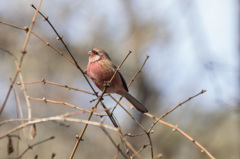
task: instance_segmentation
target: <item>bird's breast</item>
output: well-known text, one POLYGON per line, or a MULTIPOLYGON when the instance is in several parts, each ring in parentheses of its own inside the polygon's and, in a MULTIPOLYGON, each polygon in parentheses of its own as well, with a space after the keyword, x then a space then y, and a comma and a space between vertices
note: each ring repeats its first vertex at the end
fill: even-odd
POLYGON ((105 81, 109 81, 113 75, 114 73, 114 69, 110 67, 108 63, 103 61, 98 61, 100 62, 93 62, 88 64, 87 71, 88 75, 93 81, 97 87, 101 90, 103 90, 104 86, 103 85, 105 81))

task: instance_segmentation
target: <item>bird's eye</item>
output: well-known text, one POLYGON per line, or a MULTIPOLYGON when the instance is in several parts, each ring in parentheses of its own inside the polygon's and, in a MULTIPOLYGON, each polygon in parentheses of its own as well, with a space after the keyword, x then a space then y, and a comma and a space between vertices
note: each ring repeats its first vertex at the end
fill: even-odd
POLYGON ((92 49, 92 53, 96 54, 94 55, 99 55, 99 53, 97 51, 93 50, 92 49))

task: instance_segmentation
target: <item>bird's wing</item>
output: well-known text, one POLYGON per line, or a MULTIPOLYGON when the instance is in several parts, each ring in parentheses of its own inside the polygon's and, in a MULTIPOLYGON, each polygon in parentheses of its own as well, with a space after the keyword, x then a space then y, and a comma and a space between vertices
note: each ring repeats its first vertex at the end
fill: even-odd
POLYGON ((121 78, 123 85, 124 89, 128 92, 128 88, 126 83, 123 77, 119 71, 118 72, 121 78))
MULTIPOLYGON (((121 79, 123 86, 126 92, 127 91, 128 93, 128 88, 126 82, 120 72, 118 70, 118 73, 121 79)), ((113 72, 115 72, 117 68, 112 62, 113 61, 108 61, 110 60, 106 61, 109 62, 108 65, 104 65, 107 66, 112 69, 115 71, 113 72)))

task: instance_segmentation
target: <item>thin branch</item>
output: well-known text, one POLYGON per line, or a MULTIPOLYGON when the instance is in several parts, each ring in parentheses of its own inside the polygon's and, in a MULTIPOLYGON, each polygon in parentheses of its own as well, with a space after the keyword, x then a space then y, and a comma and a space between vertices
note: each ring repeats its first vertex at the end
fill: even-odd
MULTIPOLYGON (((128 133, 123 136, 133 137, 136 137, 146 135, 146 133, 142 133, 134 134, 128 133)), ((149 132, 152 133, 154 133, 154 131, 149 132)))
MULTIPOLYGON (((19 97, 16 90, 15 91, 15 86, 13 86, 13 90, 15 98, 17 110, 17 117, 18 119, 20 114, 20 119, 24 118, 23 117, 23 113, 22 108, 19 97)), ((27 138, 27 136, 26 129, 23 129, 23 134, 25 138, 23 139, 25 139, 27 144, 29 144, 27 138)), ((19 151, 19 140, 17 140, 17 155, 19 151)), ((21 120, 17 122, 17 125, 21 125, 19 123, 20 121, 23 125, 24 122, 25 121, 21 120)), ((19 72, 19 75, 21 75, 21 72, 19 72)), ((19 136, 19 131, 18 134, 19 136)), ((1 127, 1 123, 0 125, 1 127)))
MULTIPOLYGON (((24 83, 25 85, 30 84, 43 83, 44 84, 49 83, 47 84, 55 85, 61 87, 63 87, 69 90, 73 90, 78 91, 89 94, 94 95, 96 94, 83 90, 68 86, 69 85, 64 85, 56 83, 49 81, 48 81, 43 78, 41 81, 27 82, 24 83)), ((22 83, 21 82, 17 82, 16 84, 21 85, 22 83)))
MULTIPOLYGON (((23 55, 27 53, 26 52, 27 45, 29 41, 32 30, 37 16, 37 14, 40 8, 42 1, 43 0, 40 0, 37 8, 35 13, 34 14, 31 24, 29 28, 29 33, 28 31, 27 37, 22 50, 21 53, 22 51, 22 58, 23 56, 23 55)), ((31 107, 30 103, 28 99, 28 95, 27 95, 25 86, 26 85, 22 84, 22 89, 26 102, 28 110, 28 117, 30 121, 32 117, 31 107)), ((23 83, 23 79, 21 75, 20 78, 23 83)), ((19 70, 20 72, 20 68, 19 66, 19 70)), ((15 83, 16 78, 14 81, 15 83)), ((23 58, 22 59, 23 61, 23 58)))
MULTIPOLYGON (((15 89, 14 88, 14 84, 13 86, 13 90, 15 98, 17 109, 18 110, 17 113, 17 118, 18 116, 18 111, 19 113, 21 118, 23 118, 23 114, 22 109, 19 98, 15 89)), ((0 48, 1 49, 7 53, 7 54, 11 56, 17 68, 18 69, 19 69, 18 66, 18 62, 16 56, 12 53, 6 49, 5 49, 1 47, 0 48)), ((23 78, 22 75, 21 71, 19 71, 20 80, 22 81, 23 78)), ((24 129, 23 133, 24 132, 25 139, 26 137, 26 130, 24 129)), ((10 81, 11 82, 12 82, 11 78, 10 81)), ((27 139, 26 142, 28 143, 27 139)), ((22 123, 24 122, 22 121, 21 121, 22 123)))
POLYGON ((121 109, 125 109, 124 110, 132 119, 145 133, 148 133, 146 129, 132 116, 119 102, 121 101, 118 101, 110 95, 110 98, 111 96, 113 100, 123 108, 121 109))
MULTIPOLYGON (((61 37, 55 28, 51 23, 48 18, 49 17, 44 16, 39 10, 37 10, 40 15, 44 18, 44 21, 48 21, 47 22, 53 30, 57 36, 57 39, 61 41, 64 46, 69 54, 73 60, 76 66, 81 72, 87 82, 93 91, 96 95, 97 97, 97 94, 95 90, 89 81, 85 73, 84 74, 84 70, 80 67, 70 51, 66 44, 63 40, 62 35, 61 37)), ((36 7, 32 4, 31 6, 36 10, 36 7)))
MULTIPOLYGON (((16 79, 18 75, 22 64, 23 58, 26 53, 26 48, 30 37, 31 31, 32 33, 33 26, 35 22, 37 14, 42 2, 42 0, 40 0, 38 6, 34 15, 30 26, 29 31, 26 38, 23 48, 21 52, 21 56, 19 62, 18 61, 18 66, 13 78, 12 82, 8 90, 7 94, 3 103, 0 110, 0 114, 1 114, 5 106, 8 99, 14 83, 15 83, 16 79)), ((28 109, 28 118, 31 119, 31 108, 29 102, 28 104, 26 93, 24 93, 25 98, 27 103, 28 109)), ((24 85, 22 88, 26 89, 25 88, 24 85)))
MULTIPOLYGON (((129 84, 128 85, 128 89, 130 87, 132 83, 140 72, 141 72, 145 64, 149 57, 150 56, 146 56, 146 57, 141 67, 140 67, 132 78, 129 84)), ((113 113, 116 108, 118 104, 118 102, 114 107, 111 113, 113 113)), ((119 98, 121 99, 117 100, 120 102, 122 100, 123 96, 119 98)))
MULTIPOLYGON (((113 159, 117 159, 119 154, 119 151, 117 151, 113 159)), ((118 146, 118 145, 117 144, 117 146, 118 146)))
POLYGON ((197 94, 191 97, 190 97, 186 100, 180 103, 173 108, 169 111, 165 113, 158 118, 159 119, 155 121, 149 129, 148 131, 150 132, 153 128, 158 122, 158 120, 160 120, 172 112, 179 107, 185 103, 198 96, 206 92, 206 90, 204 89, 202 89, 201 92, 200 92, 197 94))
MULTIPOLYGON (((31 31, 32 34, 44 43, 55 51, 60 55, 62 56, 71 63, 75 66, 77 65, 72 61, 60 51, 49 43, 49 42, 46 41, 37 34, 35 32, 31 31)), ((27 32, 29 32, 29 28, 28 27, 24 27, 24 28, 13 25, 5 22, 0 21, 0 23, 5 24, 3 25, 7 25, 14 28, 26 31, 27 32)))
POLYGON ((22 28, 11 24, 1 21, 0 22, 1 23, 5 25, 8 25, 9 26, 17 29, 24 30, 27 32, 30 30, 27 28, 28 27, 22 28))
MULTIPOLYGON (((143 150, 148 146, 151 144, 146 144, 148 145, 143 145, 142 148, 139 149, 137 153, 137 154, 141 152, 143 150)), ((131 157, 133 158, 137 155, 135 154, 131 157)))
POLYGON ((151 140, 150 131, 149 133, 148 131, 147 136, 149 140, 149 142, 151 153, 151 155, 152 159, 154 158, 153 149, 152 138, 151 140))
POLYGON ((200 151, 206 153, 206 156, 207 154, 209 158, 214 159, 216 158, 204 147, 197 141, 195 140, 190 136, 182 130, 177 126, 175 126, 169 123, 162 120, 158 120, 160 119, 151 114, 147 113, 144 114, 149 117, 150 117, 156 121, 162 124, 172 128, 174 132, 175 131, 177 131, 178 132, 188 139, 196 145, 202 150, 200 151))
POLYGON ((147 55, 141 67, 140 67, 132 78, 129 84, 128 83, 128 88, 131 86, 132 82, 136 79, 137 75, 141 72, 147 61, 149 57, 148 55, 147 55))
POLYGON ((66 56, 60 51, 49 43, 49 42, 46 41, 38 35, 36 33, 32 32, 32 34, 36 36, 37 38, 43 42, 48 46, 58 53, 60 55, 70 62, 72 64, 77 67, 77 65, 66 56))
MULTIPOLYGON (((132 115, 119 103, 123 97, 120 97, 120 99, 118 101, 110 95, 109 95, 112 99, 116 101, 116 106, 115 104, 113 111, 112 109, 112 114, 114 110, 118 104, 120 105, 135 122, 136 123, 140 126, 140 128, 144 131, 148 138, 151 150, 151 155, 152 159, 153 159, 154 155, 153 153, 153 149, 152 140, 150 135, 151 131, 147 131, 132 115)), ((146 57, 141 67, 140 67, 132 78, 130 83, 128 84, 128 88, 130 87, 132 83, 135 79, 137 76, 142 70, 145 65, 146 61, 148 60, 149 56, 146 56, 146 57)))
MULTIPOLYGON (((97 116, 104 117, 102 116, 106 116, 105 114, 101 114, 95 113, 97 110, 98 109, 91 110, 87 110, 73 105, 66 102, 58 101, 48 99, 44 98, 46 97, 40 98, 29 97, 31 96, 27 97, 31 100, 42 101, 46 102, 47 104, 47 102, 56 104, 60 104, 68 106, 75 109, 80 110, 86 113, 92 113, 97 116)), ((98 110, 101 111, 103 110, 98 110)), ((105 109, 104 111, 106 111, 105 109)))
POLYGON ((53 136, 51 137, 50 137, 41 141, 38 142, 30 146, 30 144, 27 149, 23 151, 23 153, 17 157, 17 159, 21 159, 26 152, 36 146, 45 142, 50 141, 48 140, 52 140, 56 137, 53 136))
POLYGON ((120 135, 121 140, 129 147, 134 154, 134 156, 135 154, 138 158, 143 159, 143 158, 134 148, 125 138, 122 134, 119 128, 118 131, 117 130, 119 137, 120 135))
POLYGON ((153 132, 151 130, 150 132, 145 129, 131 114, 119 103, 121 101, 118 101, 110 95, 110 98, 111 96, 114 101, 115 99, 115 102, 121 106, 124 110, 132 119, 144 132, 144 135, 147 135, 149 142, 149 143, 151 150, 151 155, 153 159, 153 151, 152 140, 150 134, 151 133, 153 132))
MULTIPOLYGON (((118 151, 119 152, 121 153, 123 157, 127 159, 128 158, 122 151, 119 146, 119 145, 116 144, 111 136, 104 127, 100 126, 100 127, 106 135, 110 140, 114 146, 118 151)), ((101 123, 102 123, 102 122, 101 121, 101 123)))
MULTIPOLYGON (((98 122, 96 122, 80 119, 66 117, 73 114, 71 113, 65 113, 65 114, 57 116, 50 117, 37 119, 34 119, 18 126, 8 131, 2 135, 0 135, 0 139, 6 137, 12 133, 13 133, 21 129, 30 125, 36 124, 38 123, 42 123, 50 121, 62 121, 75 122, 79 123, 88 124, 96 126, 102 126, 106 128, 117 132, 118 130, 119 129, 112 126, 106 124, 102 124, 98 122)), ((17 119, 20 120, 28 120, 26 119, 17 119)), ((15 120, 17 120, 16 118, 15 120)))

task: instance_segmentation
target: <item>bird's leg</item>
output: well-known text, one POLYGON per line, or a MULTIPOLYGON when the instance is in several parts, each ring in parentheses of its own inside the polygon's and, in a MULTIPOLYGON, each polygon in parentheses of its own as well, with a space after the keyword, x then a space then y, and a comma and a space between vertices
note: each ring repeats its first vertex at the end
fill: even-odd
MULTIPOLYGON (((104 81, 104 82, 103 86, 108 88, 114 86, 108 81, 104 81)), ((91 102, 92 102, 98 99, 99 99, 99 97, 90 101, 91 102)), ((101 98, 100 101, 104 100, 105 99, 101 98)))
POLYGON ((109 82, 111 81, 104 81, 104 82, 103 86, 108 88, 114 86, 109 82))

